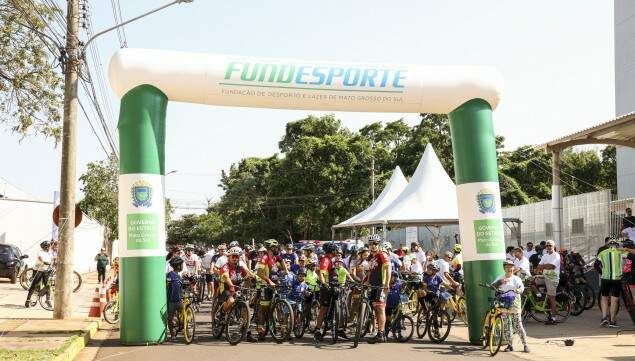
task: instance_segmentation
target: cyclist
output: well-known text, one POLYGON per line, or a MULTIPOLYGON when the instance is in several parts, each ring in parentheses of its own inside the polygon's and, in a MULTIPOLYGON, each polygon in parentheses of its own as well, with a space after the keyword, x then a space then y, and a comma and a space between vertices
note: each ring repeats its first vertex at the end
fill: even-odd
POLYGON ((388 293, 386 305, 386 322, 390 323, 391 316, 393 312, 398 305, 400 301, 400 294, 402 283, 399 276, 396 272, 392 272, 390 283, 390 289, 388 293))
POLYGON ((439 273, 439 268, 436 264, 432 263, 427 265, 427 267, 422 277, 422 289, 420 289, 418 294, 426 301, 431 302, 440 297, 440 301, 443 305, 452 296, 446 292, 441 292, 441 286, 448 288, 452 287, 439 273))
POLYGON ((600 252, 597 257, 600 262, 602 267, 600 291, 601 295, 601 303, 602 317, 601 326, 618 327, 616 323, 616 318, 617 314, 621 287, 622 265, 622 260, 626 257, 627 253, 625 249, 619 248, 619 241, 612 239, 608 243, 608 248, 600 252), (607 315, 609 310, 608 309, 609 295, 611 299, 610 316, 610 321, 607 315))
MULTIPOLYGON (((502 295, 503 299, 509 300, 509 305, 508 312, 503 313, 503 319, 505 323, 510 324, 510 319, 515 334, 519 335, 524 348, 524 352, 528 354, 529 350, 527 343, 526 334, 522 323, 521 310, 521 295, 524 291, 524 285, 522 280, 517 276, 513 274, 514 270, 514 263, 508 259, 503 262, 504 271, 504 275, 498 277, 491 285, 506 293, 502 295)), ((511 327, 505 327, 505 339, 509 342, 505 352, 512 352, 513 348, 512 344, 513 336, 511 333, 511 327)), ((523 252, 518 247, 521 257, 523 252)))
POLYGON ((301 313, 302 310, 302 305, 306 300, 309 287, 305 281, 306 275, 306 270, 302 268, 298 270, 297 275, 291 284, 291 288, 289 298, 297 304, 301 313))
MULTIPOLYGON (((30 307, 31 303, 31 297, 40 281, 45 287, 48 283, 49 274, 53 260, 52 254, 49 252, 50 244, 47 240, 40 243, 41 250, 37 252, 36 263, 34 269, 36 272, 30 285, 25 303, 26 308, 30 307)), ((46 303, 48 307, 51 307, 50 296, 50 292, 46 292, 46 303)))
POLYGON ((388 256, 391 263, 392 268, 392 272, 393 271, 399 272, 403 264, 398 255, 392 252, 392 244, 388 241, 386 241, 382 243, 381 248, 387 255, 388 256))
POLYGON ((201 265, 202 271, 205 276, 205 280, 207 287, 207 292, 206 299, 211 300, 213 293, 213 280, 214 280, 212 272, 212 260, 214 255, 214 251, 210 248, 204 255, 201 260, 201 265))
POLYGON ((386 336, 384 332, 385 324, 386 320, 385 309, 386 294, 389 288, 391 275, 391 263, 388 254, 382 251, 379 247, 379 239, 369 240, 370 255, 368 260, 369 266, 368 276, 366 282, 372 286, 383 288, 372 288, 369 297, 374 309, 377 320, 377 334, 368 341, 370 343, 381 343, 386 342, 386 336))
POLYGON ((341 257, 337 257, 333 259, 334 267, 334 272, 336 273, 338 284, 343 285, 341 286, 345 285, 347 279, 351 281, 355 281, 353 279, 346 268, 344 267, 344 263, 342 258, 341 257))
POLYGON ((368 262, 367 260, 370 254, 370 253, 367 247, 363 247, 358 250, 357 258, 352 260, 350 264, 350 273, 354 280, 358 282, 362 282, 365 276, 365 274, 368 269, 368 262))
POLYGON ((298 257, 298 263, 292 264, 290 270, 292 272, 297 275, 297 272, 301 269, 307 268, 306 267, 306 256, 303 254, 298 257))
POLYGON ((536 277, 536 284, 539 285, 543 284, 545 285, 551 308, 551 312, 546 322, 547 325, 552 325, 556 323, 555 316, 557 313, 557 306, 556 299, 557 287, 559 283, 560 269, 560 256, 558 252, 555 252, 554 242, 551 240, 545 241, 545 248, 546 252, 542 255, 536 271, 542 273, 544 277, 536 277))
POLYGON ((223 311, 228 312, 234 304, 235 300, 233 296, 235 292, 235 287, 241 285, 244 278, 250 278, 254 276, 240 259, 243 252, 240 247, 234 246, 228 250, 228 262, 220 268, 219 302, 222 302, 223 311))
POLYGON ((306 274, 305 281, 308 286, 310 291, 315 293, 315 292, 319 291, 319 282, 317 274, 315 270, 315 262, 311 259, 310 259, 306 261, 306 268, 305 270, 306 274))
POLYGON ((273 292, 269 287, 261 288, 262 283, 271 287, 275 287, 275 284, 270 277, 271 276, 276 274, 281 267, 284 267, 281 257, 279 256, 280 250, 277 240, 273 239, 269 239, 264 242, 266 250, 256 266, 256 274, 258 277, 258 287, 260 290, 260 299, 257 318, 257 331, 260 336, 264 335, 265 330, 264 323, 265 316, 268 311, 270 302, 273 297, 273 292))
POLYGON ((197 254, 193 253, 194 249, 192 245, 187 245, 185 251, 186 253, 183 259, 185 266, 185 270, 188 274, 193 275, 198 275, 201 265, 200 259, 197 254))
POLYGON ((460 279, 464 275, 462 253, 461 255, 462 248, 461 244, 455 244, 453 249, 454 251, 454 257, 451 262, 450 264, 450 268, 451 268, 454 274, 460 274, 460 279))
POLYGON ((312 259, 315 264, 317 264, 319 259, 318 258, 317 254, 315 252, 315 248, 314 246, 309 244, 310 245, 305 245, 302 249, 304 252, 305 257, 308 259, 312 259))
POLYGON ((327 312, 332 298, 334 294, 334 290, 328 286, 332 282, 337 282, 337 276, 333 268, 332 258, 337 252, 339 247, 335 244, 330 242, 323 245, 322 249, 325 253, 319 260, 319 270, 317 271, 318 279, 320 286, 319 296, 320 308, 316 322, 316 330, 314 334, 314 341, 319 342, 323 336, 319 331, 322 325, 325 316, 327 312))
POLYGON ((450 286, 453 289, 460 295, 460 283, 456 282, 450 273, 450 263, 453 259, 453 255, 451 251, 446 251, 441 259, 437 260, 436 264, 440 268, 439 273, 450 286))
MULTIPOLYGON (((181 272, 184 261, 180 256, 174 256, 169 262, 172 270, 166 274, 167 290, 168 294, 167 301, 168 321, 171 326, 175 326, 174 317, 175 312, 182 307, 181 294, 181 280, 179 273, 181 272)), ((171 330, 174 327, 170 327, 171 330)))

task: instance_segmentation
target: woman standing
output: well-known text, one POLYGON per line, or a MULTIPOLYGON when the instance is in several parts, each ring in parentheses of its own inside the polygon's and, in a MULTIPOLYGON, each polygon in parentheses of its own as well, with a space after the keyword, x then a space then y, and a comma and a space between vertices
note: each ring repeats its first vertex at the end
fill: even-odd
MULTIPOLYGON (((528 353, 529 349, 527 344, 526 335, 522 322, 521 311, 521 299, 520 295, 524 292, 524 286, 521 279, 513 274, 514 266, 513 261, 505 260, 503 264, 505 274, 497 278, 491 285, 506 293, 502 297, 509 297, 513 299, 507 313, 503 313, 503 322, 509 324, 509 320, 511 317, 511 323, 515 334, 518 334, 524 347, 524 352, 528 353)), ((508 342, 508 345, 504 352, 509 352, 513 351, 512 341, 513 337, 510 327, 505 327, 505 337, 508 342)))
POLYGON ((95 260, 97 263, 98 279, 98 283, 102 283, 102 287, 105 286, 106 273, 106 269, 109 263, 109 258, 105 251, 106 251, 105 248, 101 248, 100 253, 95 256, 95 260))

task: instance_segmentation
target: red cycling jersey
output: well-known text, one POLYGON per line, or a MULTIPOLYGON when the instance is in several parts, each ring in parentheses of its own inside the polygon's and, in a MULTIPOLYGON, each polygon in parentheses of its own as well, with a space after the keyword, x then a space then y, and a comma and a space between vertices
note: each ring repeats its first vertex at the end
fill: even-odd
POLYGON ((382 268, 382 266, 386 265, 390 268, 390 259, 384 252, 380 251, 375 254, 371 254, 368 259, 369 268, 368 275, 368 280, 371 285, 376 286, 382 286, 384 283, 382 268))
POLYGON ((322 256, 319 260, 319 269, 323 274, 324 272, 324 278, 326 282, 328 282, 337 277, 336 273, 334 271, 334 266, 332 261, 330 257, 326 256, 322 256))
MULTIPOLYGON (((231 281, 234 286, 239 286, 242 282, 243 277, 247 276, 249 273, 246 267, 241 263, 234 265, 228 263, 223 266, 220 269, 221 280, 224 280, 223 276, 227 275, 231 281)), ((225 281, 221 282, 221 283, 219 292, 223 292, 226 286, 225 281)), ((232 292, 235 290, 231 286, 228 291, 232 292)))

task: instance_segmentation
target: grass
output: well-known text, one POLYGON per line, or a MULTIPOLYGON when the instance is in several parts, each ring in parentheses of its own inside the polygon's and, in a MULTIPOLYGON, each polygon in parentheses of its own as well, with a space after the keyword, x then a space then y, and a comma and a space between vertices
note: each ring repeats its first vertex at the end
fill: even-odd
POLYGON ((59 347, 55 349, 25 350, 14 350, 0 349, 0 361, 31 361, 50 360, 63 353, 73 341, 80 337, 82 337, 83 333, 76 333, 68 339, 59 347))

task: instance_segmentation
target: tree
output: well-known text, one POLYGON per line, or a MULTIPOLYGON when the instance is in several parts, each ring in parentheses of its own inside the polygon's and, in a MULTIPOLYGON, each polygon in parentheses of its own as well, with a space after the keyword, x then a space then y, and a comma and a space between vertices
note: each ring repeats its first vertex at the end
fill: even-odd
POLYGON ((0 0, 0 123, 5 124, 13 131, 22 135, 39 134, 52 138, 57 142, 61 136, 61 120, 60 109, 62 102, 62 88, 63 80, 53 64, 59 54, 58 47, 40 33, 46 33, 47 24, 51 22, 55 11, 40 3, 17 0, 0 0))

